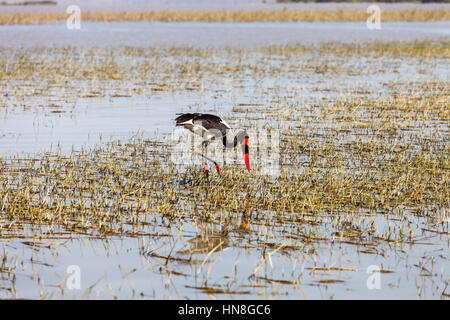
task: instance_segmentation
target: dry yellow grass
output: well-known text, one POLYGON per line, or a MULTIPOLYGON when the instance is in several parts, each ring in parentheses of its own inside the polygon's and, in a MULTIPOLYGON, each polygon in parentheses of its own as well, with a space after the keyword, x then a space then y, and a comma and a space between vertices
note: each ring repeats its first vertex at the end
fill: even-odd
MULTIPOLYGON (((82 12, 82 21, 100 21, 104 22, 121 21, 150 21, 173 22, 312 22, 365 21, 369 15, 364 11, 349 10, 325 11, 261 11, 205 11, 185 12, 163 11, 133 12, 82 12)), ((389 11, 381 12, 381 20, 386 22, 393 21, 435 21, 450 20, 450 10, 393 10, 389 11)), ((33 13, 13 14, 8 13, 4 14, 0 14, 0 25, 33 24, 51 23, 63 21, 70 15, 63 13, 33 13)))

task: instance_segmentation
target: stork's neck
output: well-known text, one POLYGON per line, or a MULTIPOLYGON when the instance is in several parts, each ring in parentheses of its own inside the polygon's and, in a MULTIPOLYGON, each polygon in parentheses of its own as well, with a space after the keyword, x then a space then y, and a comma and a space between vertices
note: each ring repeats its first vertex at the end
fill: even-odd
POLYGON ((226 135, 224 136, 223 137, 223 145, 227 148, 234 148, 239 144, 241 144, 248 135, 245 131, 239 131, 234 137, 233 142, 231 143, 229 143, 226 135))

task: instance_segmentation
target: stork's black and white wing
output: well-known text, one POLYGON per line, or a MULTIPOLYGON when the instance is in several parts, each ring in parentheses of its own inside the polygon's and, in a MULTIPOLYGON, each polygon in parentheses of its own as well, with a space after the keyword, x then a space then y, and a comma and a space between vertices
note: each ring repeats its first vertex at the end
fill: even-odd
POLYGON ((221 118, 215 115, 210 114, 194 113, 184 113, 175 118, 176 126, 182 126, 194 133, 199 134, 209 140, 217 138, 221 138, 226 135, 228 130, 232 128, 221 118))

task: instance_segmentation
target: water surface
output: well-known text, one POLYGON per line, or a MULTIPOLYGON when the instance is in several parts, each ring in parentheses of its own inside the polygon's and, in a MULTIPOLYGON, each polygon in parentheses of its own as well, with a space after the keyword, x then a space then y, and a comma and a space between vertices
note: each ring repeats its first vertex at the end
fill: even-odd
POLYGON ((41 25, 28 25, 0 26, 0 41, 4 47, 34 47, 79 46, 84 48, 100 47, 135 46, 141 47, 154 46, 232 47, 255 47, 273 45, 283 45, 295 43, 312 44, 337 41, 347 43, 371 42, 375 41, 416 40, 437 39, 450 36, 450 21, 442 22, 397 22, 381 23, 381 30, 372 30, 368 29, 365 22, 319 23, 182 23, 111 22, 107 23, 93 22, 82 22, 80 30, 69 30, 64 23, 41 25))

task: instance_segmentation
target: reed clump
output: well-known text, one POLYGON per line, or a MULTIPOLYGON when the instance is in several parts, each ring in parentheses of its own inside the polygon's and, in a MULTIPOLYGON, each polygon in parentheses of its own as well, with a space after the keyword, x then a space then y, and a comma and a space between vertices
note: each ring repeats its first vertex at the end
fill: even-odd
MULTIPOLYGON (((158 11, 136 12, 82 12, 82 21, 112 22, 120 21, 171 22, 209 22, 232 23, 240 22, 244 23, 251 22, 351 22, 366 21, 369 15, 363 10, 344 10, 326 11, 322 10, 312 11, 270 11, 259 10, 255 11, 197 11, 193 12, 185 11, 158 11)), ((384 22, 393 22, 406 21, 411 22, 444 21, 450 19, 450 10, 414 10, 390 10, 382 12, 381 19, 384 22)), ((68 15, 64 13, 18 13, 16 14, 4 13, 0 15, 0 25, 32 24, 55 23, 67 20, 68 15)))

